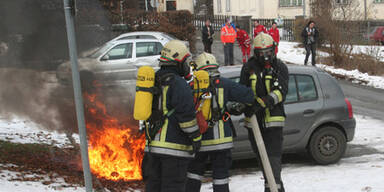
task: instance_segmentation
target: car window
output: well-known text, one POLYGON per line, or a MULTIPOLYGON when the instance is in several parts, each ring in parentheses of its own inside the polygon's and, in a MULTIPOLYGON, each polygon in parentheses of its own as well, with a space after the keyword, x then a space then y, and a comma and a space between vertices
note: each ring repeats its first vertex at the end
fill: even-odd
POLYGON ((110 42, 103 45, 103 46, 97 49, 92 53, 87 57, 96 58, 97 58, 101 55, 112 46, 113 46, 113 43, 110 42))
POLYGON ((305 101, 317 99, 317 92, 316 87, 314 81, 312 77, 308 75, 296 75, 297 84, 298 88, 299 100, 301 101, 305 101))
POLYGON ((160 52, 162 48, 162 45, 158 42, 137 42, 136 45, 136 57, 142 57, 149 56, 160 55, 160 52))
POLYGON ((110 50, 109 50, 107 54, 108 56, 108 60, 123 59, 128 58, 132 58, 132 43, 128 43, 124 44, 120 44, 114 47, 110 50))
POLYGON ((294 75, 290 75, 289 77, 288 92, 286 96, 285 103, 297 102, 298 100, 298 96, 296 82, 295 77, 294 75))

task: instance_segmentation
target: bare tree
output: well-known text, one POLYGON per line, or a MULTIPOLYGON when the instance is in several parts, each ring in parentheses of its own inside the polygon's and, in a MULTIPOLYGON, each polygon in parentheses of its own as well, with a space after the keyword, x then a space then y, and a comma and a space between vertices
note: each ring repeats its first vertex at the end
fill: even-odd
POLYGON ((358 21, 363 19, 364 15, 361 10, 359 0, 334 1, 336 0, 314 0, 311 4, 311 9, 313 17, 316 22, 325 43, 329 43, 332 59, 335 65, 341 65, 346 62, 346 61, 352 53, 354 44, 360 37, 359 28, 362 23, 358 21))

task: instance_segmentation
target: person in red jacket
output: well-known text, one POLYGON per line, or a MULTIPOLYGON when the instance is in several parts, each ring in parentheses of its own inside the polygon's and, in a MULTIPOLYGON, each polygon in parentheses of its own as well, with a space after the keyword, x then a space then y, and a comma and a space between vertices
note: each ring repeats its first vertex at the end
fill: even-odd
POLYGON ((242 55, 243 55, 242 60, 243 64, 246 63, 250 56, 250 52, 251 48, 250 43, 250 39, 247 32, 244 30, 238 25, 236 26, 237 36, 237 40, 239 44, 240 49, 241 47, 242 55))
POLYGON ((278 47, 280 39, 279 31, 277 27, 277 23, 275 21, 274 23, 273 21, 272 26, 269 30, 268 32, 270 36, 271 35, 273 39, 276 43, 275 50, 275 55, 277 55, 278 51, 278 47))
POLYGON ((253 37, 255 38, 259 33, 263 32, 267 34, 267 30, 263 25, 259 24, 258 20, 255 20, 254 22, 254 26, 253 37))

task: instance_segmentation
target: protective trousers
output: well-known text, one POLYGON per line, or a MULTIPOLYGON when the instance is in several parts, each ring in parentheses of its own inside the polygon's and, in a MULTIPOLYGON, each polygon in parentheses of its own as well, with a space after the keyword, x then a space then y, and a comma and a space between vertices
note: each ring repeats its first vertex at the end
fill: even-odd
MULTIPOLYGON (((268 128, 262 128, 261 131, 269 159, 278 189, 279 192, 285 192, 285 191, 282 180, 281 179, 281 164, 282 150, 283 136, 282 131, 282 127, 270 127, 268 128)), ((253 151, 257 154, 258 159, 258 163, 261 168, 263 172, 263 175, 265 179, 265 192, 270 192, 270 191, 262 164, 257 147, 252 129, 248 129, 248 133, 249 139, 251 143, 253 151)))
POLYGON ((242 53, 242 57, 243 55, 242 60, 243 64, 247 62, 247 61, 250 57, 250 51, 251 49, 249 45, 248 47, 244 45, 240 45, 240 46, 242 53))
POLYGON ((225 62, 225 66, 229 65, 233 65, 234 63, 234 58, 233 47, 233 43, 226 43, 224 46, 224 52, 225 62))
POLYGON ((232 163, 231 152, 229 148, 225 150, 217 151, 201 152, 197 153, 194 160, 192 160, 189 166, 187 175, 188 179, 186 187, 186 192, 199 192, 201 187, 201 183, 205 170, 205 166, 208 159, 209 158, 212 165, 213 176, 213 192, 229 192, 229 169, 232 163))
POLYGON ((185 192, 185 187, 187 170, 190 159, 170 156, 160 155, 152 153, 145 153, 145 155, 142 163, 143 179, 145 183, 145 192, 185 192))
POLYGON ((306 55, 305 59, 304 64, 307 65, 308 59, 310 54, 312 54, 312 65, 315 66, 316 62, 316 44, 312 44, 314 43, 310 44, 306 44, 305 47, 306 51, 306 55))

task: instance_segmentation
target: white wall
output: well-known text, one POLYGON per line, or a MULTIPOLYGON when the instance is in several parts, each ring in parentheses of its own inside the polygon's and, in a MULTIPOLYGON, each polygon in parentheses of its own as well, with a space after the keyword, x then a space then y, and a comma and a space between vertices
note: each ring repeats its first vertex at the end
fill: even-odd
MULTIPOLYGON (((294 17, 303 15, 303 6, 289 7, 279 7, 279 0, 217 0, 213 0, 214 6, 213 5, 215 15, 226 15, 247 16, 251 16, 254 18, 276 18, 280 15, 282 18, 293 19, 294 17), (231 2, 230 3, 230 11, 226 11, 226 5, 227 1, 231 2), (218 3, 221 2, 221 13, 218 9, 218 3)), ((373 4, 374 0, 366 0, 369 14, 369 19, 379 19, 384 20, 384 3, 374 3, 373 4)), ((305 13, 306 17, 310 17, 310 2, 313 0, 305 0, 305 13)), ((361 13, 364 13, 364 0, 358 0, 361 8, 361 13)))

